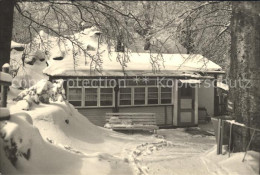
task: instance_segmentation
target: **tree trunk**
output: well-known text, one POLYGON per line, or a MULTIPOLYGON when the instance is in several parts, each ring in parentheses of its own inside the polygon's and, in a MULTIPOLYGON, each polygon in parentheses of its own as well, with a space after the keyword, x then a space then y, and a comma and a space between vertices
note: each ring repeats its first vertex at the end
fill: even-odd
POLYGON ((0 0, 0 69, 1 69, 3 64, 11 62, 10 61, 10 50, 12 34, 13 20, 13 14, 15 1, 13 0, 0 0))
MULTIPOLYGON (((230 73, 231 85, 236 87, 230 87, 231 94, 231 98, 234 104, 233 118, 238 122, 254 128, 260 128, 260 58, 260 2, 243 1, 239 2, 234 1, 232 4, 231 35, 231 58, 230 73), (246 84, 250 81, 249 85, 246 84)), ((248 143, 252 133, 252 130, 244 129, 237 125, 234 129, 234 151, 244 151, 248 143)), ((257 131, 250 148, 257 151, 260 151, 260 133, 257 131)))

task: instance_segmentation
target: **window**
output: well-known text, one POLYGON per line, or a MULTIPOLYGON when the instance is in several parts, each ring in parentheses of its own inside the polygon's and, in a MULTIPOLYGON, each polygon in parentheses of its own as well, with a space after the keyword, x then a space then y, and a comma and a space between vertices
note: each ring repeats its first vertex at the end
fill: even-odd
POLYGON ((131 88, 120 88, 119 91, 120 96, 119 103, 121 105, 131 105, 131 88))
POLYGON ((99 89, 95 88, 85 88, 85 106, 97 106, 98 102, 97 104, 97 93, 98 95, 97 90, 99 89))
POLYGON ((168 104, 172 104, 172 85, 173 80, 171 79, 166 79, 161 82, 164 85, 168 85, 171 87, 158 87, 156 79, 151 79, 147 82, 143 82, 141 79, 137 84, 135 81, 128 79, 123 79, 119 81, 121 86, 123 86, 124 85, 128 87, 121 87, 119 90, 119 104, 120 106, 127 105, 132 105, 136 106, 141 105, 158 105, 163 104, 161 105, 168 104))
POLYGON ((145 104, 145 87, 137 87, 135 88, 134 89, 134 104, 137 105, 141 105, 145 104))
POLYGON ((72 105, 77 106, 81 106, 82 104, 82 88, 69 88, 69 91, 68 100, 72 105))
POLYGON ((172 99, 171 101, 172 97, 172 88, 166 87, 161 87, 161 104, 171 104, 172 103, 172 99))
POLYGON ((158 104, 158 88, 156 87, 148 87, 148 104, 158 104))
MULTIPOLYGON (((126 79, 122 79, 120 82, 120 86, 122 83, 128 87, 120 87, 118 97, 118 105, 123 106, 128 106, 133 105, 138 106, 138 105, 142 106, 147 105, 163 105, 172 104, 172 87, 157 87, 157 84, 155 80, 156 79, 152 79, 147 82, 140 82, 136 83, 135 81, 126 79)), ((107 80, 105 79, 97 81, 95 80, 92 84, 91 79, 85 80, 80 79, 76 79, 69 82, 68 91, 68 98, 69 102, 75 106, 80 107, 111 107, 115 104, 114 100, 115 94, 113 87, 106 87, 107 80), (78 85, 83 85, 86 87, 74 87, 78 85), (92 88, 91 85, 97 86, 92 88)), ((192 97, 192 90, 189 86, 181 88, 180 92, 182 97, 187 98, 192 97)), ((170 85, 172 84, 168 79, 161 82, 164 84, 170 85)))
POLYGON ((189 86, 189 84, 183 84, 183 86, 181 88, 181 97, 188 98, 192 98, 192 87, 189 86))
POLYGON ((100 106, 112 106, 113 104, 113 89, 111 88, 100 88, 100 106))
MULTIPOLYGON (((110 81, 106 79, 93 80, 95 79, 75 79, 73 80, 69 80, 68 83, 67 89, 69 102, 75 106, 79 106, 84 107, 82 106, 89 107, 100 107, 113 106, 114 104, 114 89, 111 87, 103 87, 106 86, 110 81), (79 86, 81 87, 76 87, 79 86)), ((111 85, 113 86, 113 81, 111 85)))

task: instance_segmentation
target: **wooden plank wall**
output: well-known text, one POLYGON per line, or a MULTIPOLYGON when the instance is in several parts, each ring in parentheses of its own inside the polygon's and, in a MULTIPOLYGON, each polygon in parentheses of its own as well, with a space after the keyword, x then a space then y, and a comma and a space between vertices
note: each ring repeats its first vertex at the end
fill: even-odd
POLYGON ((83 115, 87 117, 89 121, 96 125, 101 126, 103 127, 105 124, 106 123, 105 118, 106 113, 111 113, 113 109, 114 108, 93 108, 95 109, 87 108, 79 108, 78 111, 83 115))

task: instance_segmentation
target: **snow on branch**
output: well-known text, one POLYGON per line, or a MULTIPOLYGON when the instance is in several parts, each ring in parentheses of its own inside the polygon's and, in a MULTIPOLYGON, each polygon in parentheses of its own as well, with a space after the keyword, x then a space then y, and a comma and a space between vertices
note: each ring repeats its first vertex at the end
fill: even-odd
POLYGON ((17 106, 19 106, 24 110, 30 110, 30 109, 33 104, 46 103, 50 103, 50 101, 59 101, 61 102, 65 100, 65 91, 63 88, 63 80, 55 80, 55 82, 51 83, 50 81, 46 80, 41 80, 36 84, 28 89, 27 89, 23 91, 14 99, 12 100, 17 101, 21 104, 17 106))
POLYGON ((201 4, 197 7, 191 9, 187 11, 186 11, 180 15, 179 14, 179 18, 180 18, 187 14, 187 16, 191 15, 192 13, 201 9, 209 5, 220 3, 219 1, 209 1, 211 2, 206 2, 201 4))

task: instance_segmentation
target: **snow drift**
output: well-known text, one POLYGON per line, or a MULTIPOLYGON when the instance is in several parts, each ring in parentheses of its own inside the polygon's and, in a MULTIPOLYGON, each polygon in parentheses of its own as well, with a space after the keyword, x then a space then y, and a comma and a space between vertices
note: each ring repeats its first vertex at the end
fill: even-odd
POLYGON ((56 85, 44 80, 34 86, 22 92, 18 95, 18 100, 26 102, 31 101, 30 110, 24 110, 20 107, 21 103, 17 102, 9 107, 10 111, 10 120, 0 122, 0 167, 1 173, 8 174, 18 173, 31 174, 41 173, 42 174, 132 174, 130 159, 131 155, 127 150, 132 150, 139 144, 145 142, 153 142, 157 140, 154 136, 143 136, 139 135, 129 136, 114 132, 110 130, 98 127, 89 122, 87 118, 82 115, 71 105, 67 101, 54 98, 54 92, 60 92, 55 95, 63 94, 56 85), (39 96, 48 93, 50 95, 45 97, 50 99, 47 104, 45 99, 37 101, 31 97, 39 96))

